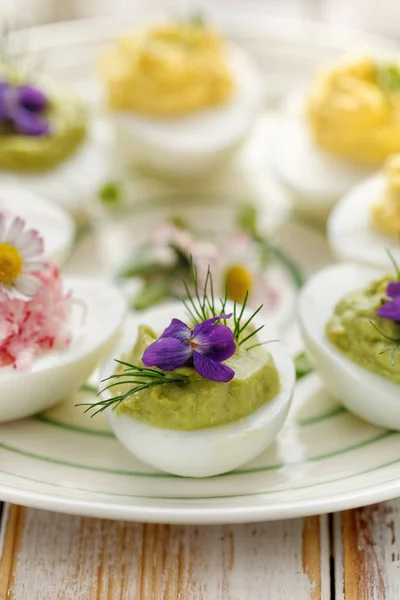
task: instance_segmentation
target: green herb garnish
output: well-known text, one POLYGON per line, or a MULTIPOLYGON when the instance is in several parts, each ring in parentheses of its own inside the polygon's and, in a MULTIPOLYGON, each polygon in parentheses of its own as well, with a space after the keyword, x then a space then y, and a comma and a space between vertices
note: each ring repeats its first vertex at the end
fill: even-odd
POLYGON ((80 403, 75 406, 86 406, 85 413, 91 410, 96 409, 91 417, 95 416, 110 407, 117 408, 122 401, 133 394, 142 390, 147 389, 156 385, 176 383, 177 384, 182 384, 186 383, 188 379, 186 376, 167 373, 159 370, 145 367, 139 367, 124 361, 114 359, 115 362, 126 367, 122 373, 116 373, 106 378, 101 382, 112 381, 109 385, 105 386, 98 395, 111 388, 122 384, 131 383, 132 387, 126 393, 100 401, 96 403, 80 403))
POLYGON ((391 64, 383 66, 377 66, 377 82, 380 88, 387 93, 391 93, 400 92, 400 66, 391 64))
POLYGON ((121 202, 122 196, 121 184, 116 181, 109 181, 104 184, 99 190, 98 195, 101 200, 104 204, 113 206, 118 204, 121 202))

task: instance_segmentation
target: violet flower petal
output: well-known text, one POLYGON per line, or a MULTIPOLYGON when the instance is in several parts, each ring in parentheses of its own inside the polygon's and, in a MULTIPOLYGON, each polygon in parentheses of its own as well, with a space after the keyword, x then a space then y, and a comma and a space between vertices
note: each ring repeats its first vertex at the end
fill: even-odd
POLYGON ((387 302, 380 307, 376 312, 378 316, 383 318, 400 322, 400 297, 397 297, 395 300, 387 302))
POLYGON ((148 367, 157 367, 164 371, 171 371, 184 365, 192 356, 192 350, 189 344, 186 344, 174 338, 160 338, 148 346, 143 355, 142 360, 143 364, 148 367))
POLYGON ((227 366, 213 360, 197 352, 193 353, 194 368, 204 378, 217 382, 228 382, 232 380, 235 374, 234 370, 227 366))
POLYGON ((43 92, 37 88, 29 85, 18 86, 18 101, 21 106, 33 112, 39 112, 43 111, 46 107, 48 103, 47 98, 43 92))
POLYGON ((393 298, 399 297, 400 295, 400 281, 395 281, 397 282, 390 282, 387 287, 386 293, 388 297, 393 298))
POLYGON ((0 81, 0 122, 6 119, 8 115, 7 105, 6 98, 6 90, 7 90, 9 86, 4 82, 0 81))
POLYGON ((13 110, 11 117, 15 128, 19 133, 29 136, 36 136, 47 135, 49 132, 49 125, 46 119, 40 115, 32 112, 25 108, 21 107, 18 107, 13 110))
POLYGON ((210 328, 217 321, 221 319, 228 319, 232 317, 232 313, 225 315, 220 315, 209 319, 201 323, 195 325, 193 332, 193 336, 196 336, 201 333, 210 328))
POLYGON ((191 331, 189 327, 185 323, 175 317, 171 322, 169 326, 165 329, 160 338, 173 338, 181 341, 189 341, 191 337, 191 331))
POLYGON ((231 357, 236 352, 236 345, 234 341, 234 334, 228 327, 221 324, 217 324, 212 326, 206 331, 199 333, 192 338, 193 343, 197 344, 194 350, 213 360, 220 362, 224 361, 231 357))

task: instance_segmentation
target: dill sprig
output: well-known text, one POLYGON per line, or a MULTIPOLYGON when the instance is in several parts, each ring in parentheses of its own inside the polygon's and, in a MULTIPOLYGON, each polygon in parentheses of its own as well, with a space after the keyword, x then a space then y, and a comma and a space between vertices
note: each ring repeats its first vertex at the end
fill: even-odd
MULTIPOLYGON (((204 285, 200 291, 198 273, 191 255, 190 257, 190 265, 191 281, 190 285, 183 279, 183 285, 186 293, 186 297, 179 297, 185 308, 193 324, 198 324, 206 320, 226 313, 228 300, 228 291, 226 286, 224 297, 216 299, 214 289, 213 277, 209 265, 207 272, 204 285)), ((245 296, 241 304, 236 301, 233 304, 233 328, 234 339, 237 345, 240 346, 246 343, 259 333, 264 328, 264 324, 252 330, 250 329, 255 318, 263 308, 262 304, 246 319, 245 312, 248 305, 249 293, 247 290, 245 296)), ((270 342, 263 342, 252 345, 246 349, 249 350, 270 342)), ((227 325, 227 319, 221 319, 224 325, 227 325)))
POLYGON ((185 384, 189 378, 183 375, 171 374, 155 369, 144 367, 140 367, 114 358, 115 362, 125 367, 121 373, 116 373, 102 380, 103 382, 111 381, 98 393, 98 397, 105 391, 117 386, 125 384, 132 384, 132 387, 126 392, 95 403, 80 403, 75 406, 86 406, 85 413, 95 409, 91 416, 92 417, 102 412, 110 407, 114 410, 127 398, 135 393, 157 385, 161 385, 175 383, 185 384))
POLYGON ((400 338, 395 338, 388 335, 384 332, 371 320, 369 322, 382 337, 391 343, 391 346, 378 353, 381 355, 386 354, 384 353, 391 352, 391 363, 394 367, 396 360, 396 352, 400 350, 400 338))
POLYGON ((394 268, 395 273, 398 281, 400 281, 400 268, 397 263, 392 253, 388 247, 385 248, 386 252, 394 268))

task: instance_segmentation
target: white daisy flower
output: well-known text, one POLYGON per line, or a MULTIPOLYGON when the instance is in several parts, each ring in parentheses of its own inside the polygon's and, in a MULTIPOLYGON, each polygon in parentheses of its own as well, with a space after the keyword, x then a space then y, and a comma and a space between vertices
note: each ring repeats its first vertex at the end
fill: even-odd
POLYGON ((41 287, 42 283, 36 273, 42 270, 46 264, 42 257, 44 248, 43 240, 37 231, 32 229, 26 229, 25 221, 19 217, 8 219, 0 212, 0 301, 13 298, 27 301, 34 297, 41 287))

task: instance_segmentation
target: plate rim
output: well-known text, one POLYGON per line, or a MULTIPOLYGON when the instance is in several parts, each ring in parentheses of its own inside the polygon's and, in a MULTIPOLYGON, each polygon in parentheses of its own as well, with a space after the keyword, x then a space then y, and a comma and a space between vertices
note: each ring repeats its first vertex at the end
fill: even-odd
MULTIPOLYGON (((215 508, 150 507, 146 506, 146 497, 137 496, 139 501, 136 505, 110 504, 105 501, 92 501, 80 499, 67 499, 56 494, 49 496, 42 493, 30 492, 8 485, 0 484, 0 493, 4 502, 20 504, 32 508, 81 516, 130 521, 173 524, 187 524, 200 525, 246 523, 306 517, 347 510, 396 498, 400 493, 400 476, 382 483, 343 493, 330 494, 322 500, 312 499, 283 503, 279 501, 274 504, 261 506, 231 507, 222 506, 215 508)), ((241 498, 251 498, 253 495, 245 495, 241 498)), ((259 497, 264 494, 254 494, 259 497)))

